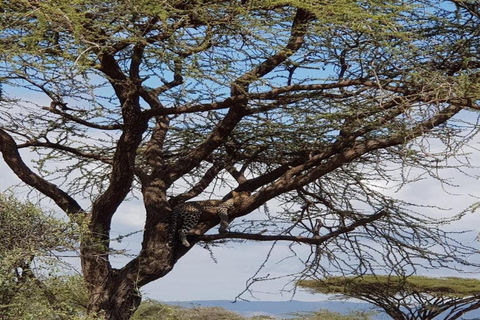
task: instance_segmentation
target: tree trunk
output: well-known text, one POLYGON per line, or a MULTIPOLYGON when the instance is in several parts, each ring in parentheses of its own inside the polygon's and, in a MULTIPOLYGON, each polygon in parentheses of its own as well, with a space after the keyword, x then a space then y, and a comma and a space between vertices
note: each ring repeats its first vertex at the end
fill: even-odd
MULTIPOLYGON (((108 236, 104 236, 105 239, 93 239, 86 236, 82 243, 81 258, 84 278, 89 294, 89 298, 87 310, 88 314, 95 315, 107 320, 129 320, 140 304, 141 300, 139 289, 148 283, 164 276, 172 270, 174 262, 189 250, 184 250, 174 256, 169 241, 169 224, 162 220, 156 224, 151 223, 145 232, 141 251, 137 257, 133 259, 120 269, 112 268, 109 261, 108 247, 102 244, 107 242, 108 236)), ((91 226, 92 230, 96 228, 91 226)))
POLYGON ((94 281, 100 285, 90 287, 89 290, 90 298, 88 304, 88 314, 97 315, 107 320, 129 320, 140 304, 141 300, 141 296, 139 290, 135 281, 117 270, 111 270, 107 278, 103 281, 94 281))

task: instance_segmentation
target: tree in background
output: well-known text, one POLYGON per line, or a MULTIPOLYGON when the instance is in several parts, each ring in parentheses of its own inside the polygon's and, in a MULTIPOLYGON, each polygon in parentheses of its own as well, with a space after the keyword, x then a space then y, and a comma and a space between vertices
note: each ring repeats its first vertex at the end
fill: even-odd
POLYGON ((64 251, 73 250, 78 239, 76 235, 78 231, 73 228, 71 223, 66 223, 44 213, 33 204, 20 202, 12 197, 0 195, 0 319, 26 319, 30 318, 47 319, 74 319, 85 313, 86 301, 81 279, 73 277, 61 277, 55 276, 56 271, 62 264, 57 255, 64 251))
POLYGON ((291 242, 293 251, 299 245, 311 245, 312 253, 303 259, 309 271, 327 273, 334 268, 340 272, 361 274, 380 267, 414 265, 425 258, 431 267, 465 262, 463 257, 472 251, 438 229, 443 222, 417 214, 414 206, 381 193, 376 183, 387 182, 397 187, 409 181, 411 170, 438 177, 443 167, 462 166, 448 159, 468 160, 461 148, 476 134, 474 110, 479 109, 479 5, 470 1, 351 1, 255 1, 177 1, 22 0, 1 2, 0 41, 2 96, 0 103, 0 151, 8 167, 25 183, 52 200, 74 221, 88 226, 88 233, 82 237, 81 254, 82 268, 89 295, 88 312, 110 319, 128 319, 141 302, 139 288, 169 273, 177 261, 191 249, 176 241, 172 208, 193 198, 231 199, 231 191, 249 192, 249 197, 234 197, 228 219, 237 221, 275 198, 282 205, 280 211, 267 213, 263 221, 253 220, 231 227, 232 232, 204 235, 220 221, 215 210, 206 210, 189 238, 190 243, 235 239, 291 242), (117 269, 110 264, 112 219, 131 194, 142 198, 146 216, 141 250, 129 263, 117 269), (30 166, 25 159, 36 158, 30 166))
POLYGON ((333 277, 317 280, 305 280, 298 282, 301 287, 307 288, 316 293, 337 294, 349 298, 356 298, 373 304, 382 309, 391 317, 396 320, 431 320, 441 315, 443 320, 453 320, 458 319, 470 311, 480 308, 480 280, 474 279, 452 277, 436 278, 417 276, 400 277, 395 276, 362 275, 364 276, 338 277, 333 277))

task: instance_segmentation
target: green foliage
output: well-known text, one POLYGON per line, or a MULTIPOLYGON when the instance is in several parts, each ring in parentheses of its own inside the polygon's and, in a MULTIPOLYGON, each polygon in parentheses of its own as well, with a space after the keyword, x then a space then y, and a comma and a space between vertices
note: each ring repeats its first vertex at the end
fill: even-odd
POLYGON ((94 320, 95 316, 86 316, 86 308, 88 297, 82 278, 79 276, 63 276, 61 277, 43 277, 27 281, 16 291, 14 296, 5 308, 3 315, 0 319, 5 320, 26 320, 43 319, 48 320, 52 319, 77 320, 94 320))
POLYGON ((308 280, 300 281, 299 285, 316 293, 333 294, 338 294, 344 297, 359 299, 371 303, 384 310, 388 315, 397 320, 423 320, 432 319, 442 314, 445 320, 453 320, 458 319, 467 312, 480 308, 480 280, 454 277, 447 277, 437 278, 418 276, 410 276, 406 277, 390 276, 362 275, 364 276, 340 277, 331 277, 319 280, 308 280))
POLYGON ((256 315, 258 316, 254 316, 249 319, 253 320, 275 320, 275 318, 269 316, 263 315, 256 315))
POLYGON ((177 320, 175 308, 161 303, 155 300, 144 300, 140 305, 136 311, 131 318, 131 320, 177 320))
MULTIPOLYGON (((186 308, 166 305, 154 300, 147 300, 142 303, 130 320, 219 320, 275 320, 272 317, 263 315, 246 318, 232 312, 219 307, 200 307, 186 308)), ((281 318, 287 320, 370 320, 373 313, 357 311, 344 315, 326 310, 321 310, 316 312, 302 313, 294 314, 293 317, 281 318)))
POLYGON ((370 320, 373 313, 371 312, 358 311, 354 311, 350 313, 345 315, 327 310, 319 310, 321 311, 312 312, 302 316, 300 315, 296 318, 288 319, 291 320, 370 320))
POLYGON ((444 297, 465 297, 469 296, 480 295, 480 280, 470 278, 448 277, 432 278, 434 277, 416 276, 401 277, 395 276, 366 275, 355 277, 330 277, 319 281, 311 280, 300 281, 299 285, 317 293, 334 294, 342 294, 355 297, 357 295, 368 292, 378 292, 393 296, 401 292, 422 292, 433 296, 444 297))
POLYGON ((228 311, 222 308, 218 307, 204 307, 200 308, 197 307, 193 308, 189 308, 181 311, 181 320, 207 320, 211 319, 228 320, 240 320, 244 319, 243 317, 234 312, 228 311))
POLYGON ((241 320, 245 319, 242 316, 219 307, 205 307, 183 308, 181 307, 164 305, 157 301, 153 300, 147 300, 142 303, 131 319, 134 320, 208 320, 212 319, 225 320, 241 320))
POLYGON ((54 217, 53 214, 48 215, 33 204, 28 202, 21 202, 17 200, 12 196, 7 196, 0 194, 0 231, 3 236, 0 240, 0 252, 4 253, 15 254, 17 258, 24 259, 33 256, 48 256, 53 250, 60 251, 71 250, 75 242, 75 231, 72 224, 60 220, 54 217))
POLYGON ((54 276, 63 263, 55 256, 63 251, 74 250, 78 233, 71 223, 67 223, 47 214, 31 203, 21 202, 10 196, 0 195, 0 248, 0 319, 73 319, 85 312, 86 295, 82 280, 77 277, 62 277, 54 276))

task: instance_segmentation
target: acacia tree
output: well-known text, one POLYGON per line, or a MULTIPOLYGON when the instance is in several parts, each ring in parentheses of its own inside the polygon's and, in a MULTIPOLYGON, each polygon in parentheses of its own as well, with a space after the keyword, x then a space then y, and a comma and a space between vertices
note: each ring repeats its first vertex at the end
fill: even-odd
POLYGON ((467 313, 480 308, 480 281, 476 279, 461 278, 455 277, 433 278, 418 276, 410 276, 406 277, 394 276, 365 275, 357 277, 353 276, 347 277, 333 277, 317 280, 304 280, 299 283, 301 287, 305 287, 316 293, 335 294, 350 298, 354 298, 369 302, 382 309, 394 320, 432 320, 441 315, 443 320, 453 320, 458 319, 467 313))
POLYGON ((365 272, 373 259, 388 264, 397 258, 383 252, 396 252, 403 262, 414 263, 416 257, 428 258, 432 264, 459 260, 466 251, 438 229, 434 221, 414 213, 410 205, 384 195, 371 185, 374 181, 391 179, 404 167, 418 167, 434 175, 471 135, 464 135, 457 115, 478 109, 478 5, 469 1, 273 1, 174 1, 22 0, 1 2, 0 79, 2 83, 0 149, 7 165, 22 181, 54 201, 72 220, 87 224, 89 232, 83 237, 81 249, 82 269, 90 296, 88 312, 101 313, 108 319, 127 319, 140 303, 139 287, 168 274, 177 261, 191 249, 171 240, 171 213, 174 206, 195 197, 229 198, 231 190, 248 192, 250 196, 234 198, 234 207, 228 212, 231 220, 248 214, 275 198, 286 204, 284 212, 236 228, 239 232, 205 235, 219 220, 214 210, 204 212, 189 243, 224 239, 281 240, 312 245, 311 263, 318 268, 321 256, 337 267, 365 272), (122 268, 113 268, 109 261, 112 219, 121 204, 137 191, 143 200, 146 216, 141 251, 122 268), (26 165, 24 149, 35 152, 37 159, 33 166, 26 165), (435 141, 440 147, 434 151, 421 141, 435 141), (80 206, 79 199, 92 201, 85 207, 80 206), (451 245, 455 250, 433 251, 451 245), (370 245, 373 238, 380 247, 370 245))

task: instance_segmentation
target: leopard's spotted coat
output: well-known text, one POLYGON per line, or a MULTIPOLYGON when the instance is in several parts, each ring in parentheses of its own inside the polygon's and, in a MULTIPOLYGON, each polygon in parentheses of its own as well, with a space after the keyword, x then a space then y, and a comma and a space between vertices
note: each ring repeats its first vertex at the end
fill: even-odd
POLYGON ((226 232, 229 224, 228 219, 228 210, 234 206, 235 197, 244 195, 247 192, 233 192, 234 197, 224 201, 218 200, 188 201, 173 208, 172 217, 172 223, 173 227, 171 235, 172 239, 171 243, 175 242, 175 233, 178 233, 178 236, 181 242, 184 246, 189 247, 190 245, 186 238, 189 231, 195 228, 199 221, 204 211, 216 210, 220 218, 220 225, 219 232, 221 233, 226 232))

